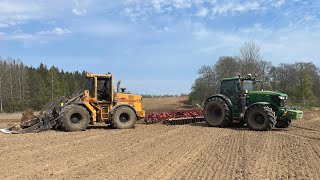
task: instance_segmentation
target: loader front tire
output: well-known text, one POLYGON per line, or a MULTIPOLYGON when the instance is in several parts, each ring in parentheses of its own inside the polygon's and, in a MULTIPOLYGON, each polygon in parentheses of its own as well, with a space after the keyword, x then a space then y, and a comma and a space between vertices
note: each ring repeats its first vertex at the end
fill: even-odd
POLYGON ((77 105, 69 105, 62 110, 61 114, 61 118, 59 122, 59 126, 63 129, 62 130, 71 132, 78 131, 85 131, 88 126, 90 121, 90 117, 89 113, 84 107, 77 105))
POLYGON ((135 113, 131 108, 127 107, 120 107, 116 109, 112 117, 112 120, 111 124, 114 128, 119 129, 126 129, 133 128, 137 120, 136 114, 135 113))

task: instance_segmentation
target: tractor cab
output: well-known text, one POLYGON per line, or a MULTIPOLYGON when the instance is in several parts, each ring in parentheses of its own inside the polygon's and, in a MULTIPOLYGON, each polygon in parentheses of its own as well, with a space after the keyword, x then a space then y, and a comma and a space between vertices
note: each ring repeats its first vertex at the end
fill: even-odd
POLYGON ((249 75, 242 77, 239 74, 239 77, 229 78, 225 78, 221 80, 220 93, 221 94, 229 98, 232 104, 234 111, 234 116, 236 117, 240 117, 241 113, 243 113, 244 112, 247 105, 247 100, 249 92, 256 91, 256 79, 249 74, 249 75))
POLYGON ((235 103, 237 102, 238 97, 243 96, 249 92, 251 91, 255 91, 256 89, 256 84, 255 79, 251 79, 251 77, 242 77, 236 78, 238 77, 234 78, 228 78, 222 79, 220 89, 220 93, 223 94, 227 96, 235 103))

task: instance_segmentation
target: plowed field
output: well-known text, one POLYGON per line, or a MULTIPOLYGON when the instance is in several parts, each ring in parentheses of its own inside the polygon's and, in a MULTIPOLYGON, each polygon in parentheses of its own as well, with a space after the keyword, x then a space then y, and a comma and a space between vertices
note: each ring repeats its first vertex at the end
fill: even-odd
MULTIPOLYGON (((90 127, 87 131, 71 133, 50 131, 34 134, 12 135, 0 134, 0 179, 319 179, 320 175, 320 111, 310 111, 305 113, 305 119, 294 122, 289 129, 278 129, 268 132, 257 132, 251 131, 244 127, 220 128, 207 127, 205 123, 198 123, 189 125, 173 126, 168 126, 160 124, 152 125, 137 124, 134 129, 124 130, 110 129, 101 125, 90 127)), ((0 127, 5 127, 18 119, 13 116, 0 116, 0 127)), ((180 104, 183 98, 175 100, 170 98, 172 107, 180 104)), ((168 99, 157 100, 158 106, 168 103, 168 99)), ((148 103, 144 107, 148 110, 148 103)), ((156 108, 148 111, 155 111, 156 108)))

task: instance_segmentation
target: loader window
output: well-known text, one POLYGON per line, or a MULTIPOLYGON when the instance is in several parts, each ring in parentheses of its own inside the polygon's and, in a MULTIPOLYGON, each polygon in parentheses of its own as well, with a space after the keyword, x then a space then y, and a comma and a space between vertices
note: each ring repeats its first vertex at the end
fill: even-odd
POLYGON ((88 90, 89 92, 90 97, 94 97, 94 78, 87 78, 86 85, 85 86, 85 90, 88 90))
POLYGON ((98 100, 101 101, 110 101, 111 99, 111 86, 110 79, 108 78, 98 78, 98 100))

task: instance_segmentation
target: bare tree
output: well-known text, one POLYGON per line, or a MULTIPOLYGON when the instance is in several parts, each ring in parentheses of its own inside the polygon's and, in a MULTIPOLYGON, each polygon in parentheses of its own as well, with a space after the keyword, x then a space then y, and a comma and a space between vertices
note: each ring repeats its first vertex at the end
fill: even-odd
POLYGON ((239 65, 240 67, 240 61, 238 57, 222 56, 224 57, 220 57, 218 61, 215 65, 215 71, 219 80, 220 79, 227 77, 232 77, 237 76, 240 72, 239 65))
POLYGON ((256 74, 260 72, 261 70, 261 66, 262 58, 260 53, 260 49, 258 45, 254 42, 245 42, 243 46, 240 49, 240 58, 242 66, 242 74, 247 74, 251 73, 252 74, 256 74))

